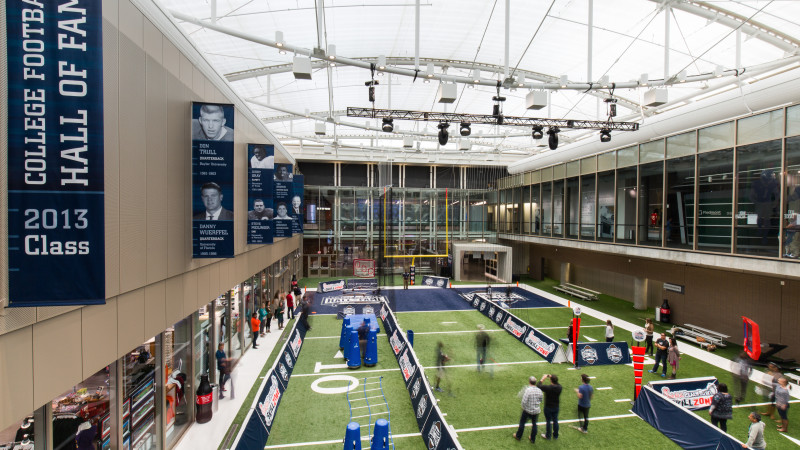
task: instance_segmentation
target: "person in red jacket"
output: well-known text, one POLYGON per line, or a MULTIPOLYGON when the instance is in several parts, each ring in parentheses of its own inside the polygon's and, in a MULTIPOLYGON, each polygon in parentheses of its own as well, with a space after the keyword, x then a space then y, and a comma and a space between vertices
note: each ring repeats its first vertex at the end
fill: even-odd
POLYGON ((254 349, 258 348, 257 345, 257 340, 259 335, 260 321, 256 312, 253 312, 250 322, 251 322, 251 326, 253 345, 254 349))
POLYGON ((286 305, 288 312, 288 318, 291 319, 294 317, 294 307, 293 296, 291 291, 289 291, 286 296, 286 305))

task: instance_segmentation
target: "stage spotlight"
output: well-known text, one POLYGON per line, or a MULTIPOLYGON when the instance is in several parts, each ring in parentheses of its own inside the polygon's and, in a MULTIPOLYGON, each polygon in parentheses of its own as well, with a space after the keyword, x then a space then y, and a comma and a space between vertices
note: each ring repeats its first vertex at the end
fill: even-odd
POLYGON ((438 136, 438 140, 439 144, 443 146, 447 144, 449 136, 447 129, 449 128, 449 122, 442 122, 438 125, 439 131, 438 136))
POLYGON ((547 132, 549 136, 548 143, 550 149, 553 150, 557 149, 558 145, 558 134, 561 130, 557 127, 550 127, 547 132))
POLYGON ((600 141, 604 143, 609 142, 610 142, 611 138, 611 130, 607 128, 606 129, 602 129, 600 132, 600 141))
POLYGON ((543 138, 543 127, 539 125, 537 125, 533 127, 532 136, 532 138, 538 140, 543 138))
POLYGON ((460 134, 465 137, 470 135, 471 131, 470 124, 466 122, 462 122, 460 125, 460 134))
POLYGON ((385 132, 390 133, 393 131, 393 119, 391 118, 383 118, 382 130, 385 132))

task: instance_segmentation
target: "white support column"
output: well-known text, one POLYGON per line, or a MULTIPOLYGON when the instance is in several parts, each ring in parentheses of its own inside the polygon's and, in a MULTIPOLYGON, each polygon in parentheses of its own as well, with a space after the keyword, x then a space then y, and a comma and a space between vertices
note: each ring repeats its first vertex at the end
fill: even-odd
POLYGON ((589 0, 588 5, 587 37, 587 81, 591 82, 594 80, 593 75, 593 6, 593 0, 589 0))
POLYGON ((326 50, 323 39, 323 22, 324 18, 323 16, 324 12, 323 5, 324 0, 318 0, 316 2, 317 29, 317 33, 318 43, 317 47, 323 50, 326 50))
POLYGON ((510 36, 510 0, 506 0, 505 5, 505 38, 504 61, 504 79, 507 79, 509 76, 509 58, 510 36))
POLYGON ((419 70, 420 40, 420 4, 421 0, 416 0, 415 9, 415 57, 414 61, 416 70, 419 70))
POLYGON ((667 4, 664 9, 665 13, 665 22, 664 63, 664 80, 666 80, 670 77, 669 68, 670 64, 669 63, 670 39, 670 26, 671 22, 670 18, 671 12, 671 8, 669 4, 667 4))
POLYGON ((216 24, 217 20, 217 4, 216 0, 211 0, 209 7, 210 7, 210 20, 212 24, 216 24))
POLYGON ((741 47, 742 41, 741 36, 742 34, 741 29, 736 29, 736 42, 735 59, 735 67, 737 70, 741 69, 741 47))

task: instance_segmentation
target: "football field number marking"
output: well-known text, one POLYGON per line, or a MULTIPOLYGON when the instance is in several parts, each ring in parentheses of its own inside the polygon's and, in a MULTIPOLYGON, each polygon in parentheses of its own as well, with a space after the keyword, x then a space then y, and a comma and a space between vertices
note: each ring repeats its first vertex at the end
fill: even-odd
POLYGON ((329 375, 317 379, 311 384, 311 388, 314 392, 322 394, 339 394, 349 392, 358 387, 359 383, 358 379, 351 376, 343 375, 329 375), (334 382, 340 382, 345 381, 348 383, 343 386, 333 387, 325 387, 319 386, 323 383, 334 382))
POLYGON ((333 369, 337 370, 340 369, 344 369, 348 368, 348 364, 323 364, 320 362, 316 362, 314 370, 314 373, 318 373, 323 370, 333 369))

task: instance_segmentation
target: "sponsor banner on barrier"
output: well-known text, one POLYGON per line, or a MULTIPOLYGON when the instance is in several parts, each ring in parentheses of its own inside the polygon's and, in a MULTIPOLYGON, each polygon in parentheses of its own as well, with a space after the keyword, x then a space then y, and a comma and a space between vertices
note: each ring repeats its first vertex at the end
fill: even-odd
POLYGON ((433 402, 431 394, 423 381, 420 373, 418 373, 413 376, 409 385, 409 392, 411 399, 413 410, 415 414, 419 428, 422 429, 433 409, 433 402))
POLYGON ((378 288, 378 282, 377 278, 366 279, 362 278, 355 279, 346 279, 346 289, 356 289, 373 290, 378 288))
POLYGON ((678 405, 690 410, 700 410, 709 408, 713 397, 718 391, 718 380, 714 377, 704 377, 698 378, 649 382, 649 386, 666 398, 678 405))
POLYGON ((436 413, 431 415, 421 431, 421 434, 429 450, 448 450, 458 448, 453 437, 451 432, 442 418, 440 414, 436 413))
POLYGON ((487 301, 482 295, 470 294, 465 294, 461 296, 478 310, 495 322, 513 336, 525 344, 530 348, 549 362, 556 362, 559 353, 560 345, 557 341, 544 334, 520 320, 493 302, 487 301))
POLYGON ((345 280, 340 280, 331 281, 323 282, 318 283, 318 293, 324 293, 331 292, 345 289, 345 280))
MULTIPOLYGON (((105 241, 103 55, 103 2, 31 1, 10 0, 4 2, 6 33, 3 45, 7 52, 3 71, 8 75, 4 93, 7 146, 1 152, 8 161, 2 184, 8 227, 6 234, 8 261, 1 270, 7 271, 9 307, 32 307, 101 304, 105 303, 105 241)), ((143 180, 139 181, 131 196, 157 195, 143 180)), ((112 148, 118 159, 117 139, 114 135, 112 148)), ((146 213, 142 203, 135 211, 136 216, 146 213)), ((116 189, 111 196, 115 204, 119 199, 116 189)), ((130 161, 145 157, 137 152, 130 161)))
POLYGON ((592 342, 590 343, 578 343, 578 366, 627 364, 631 363, 631 359, 627 342, 592 342))
POLYGON ((400 352, 405 348, 405 340, 402 334, 398 330, 394 330, 389 339, 390 345, 393 351, 396 356, 396 358, 399 357, 400 352))
POLYGON ((430 286, 444 288, 448 288, 449 278, 443 277, 424 275, 421 283, 425 286, 430 286))

